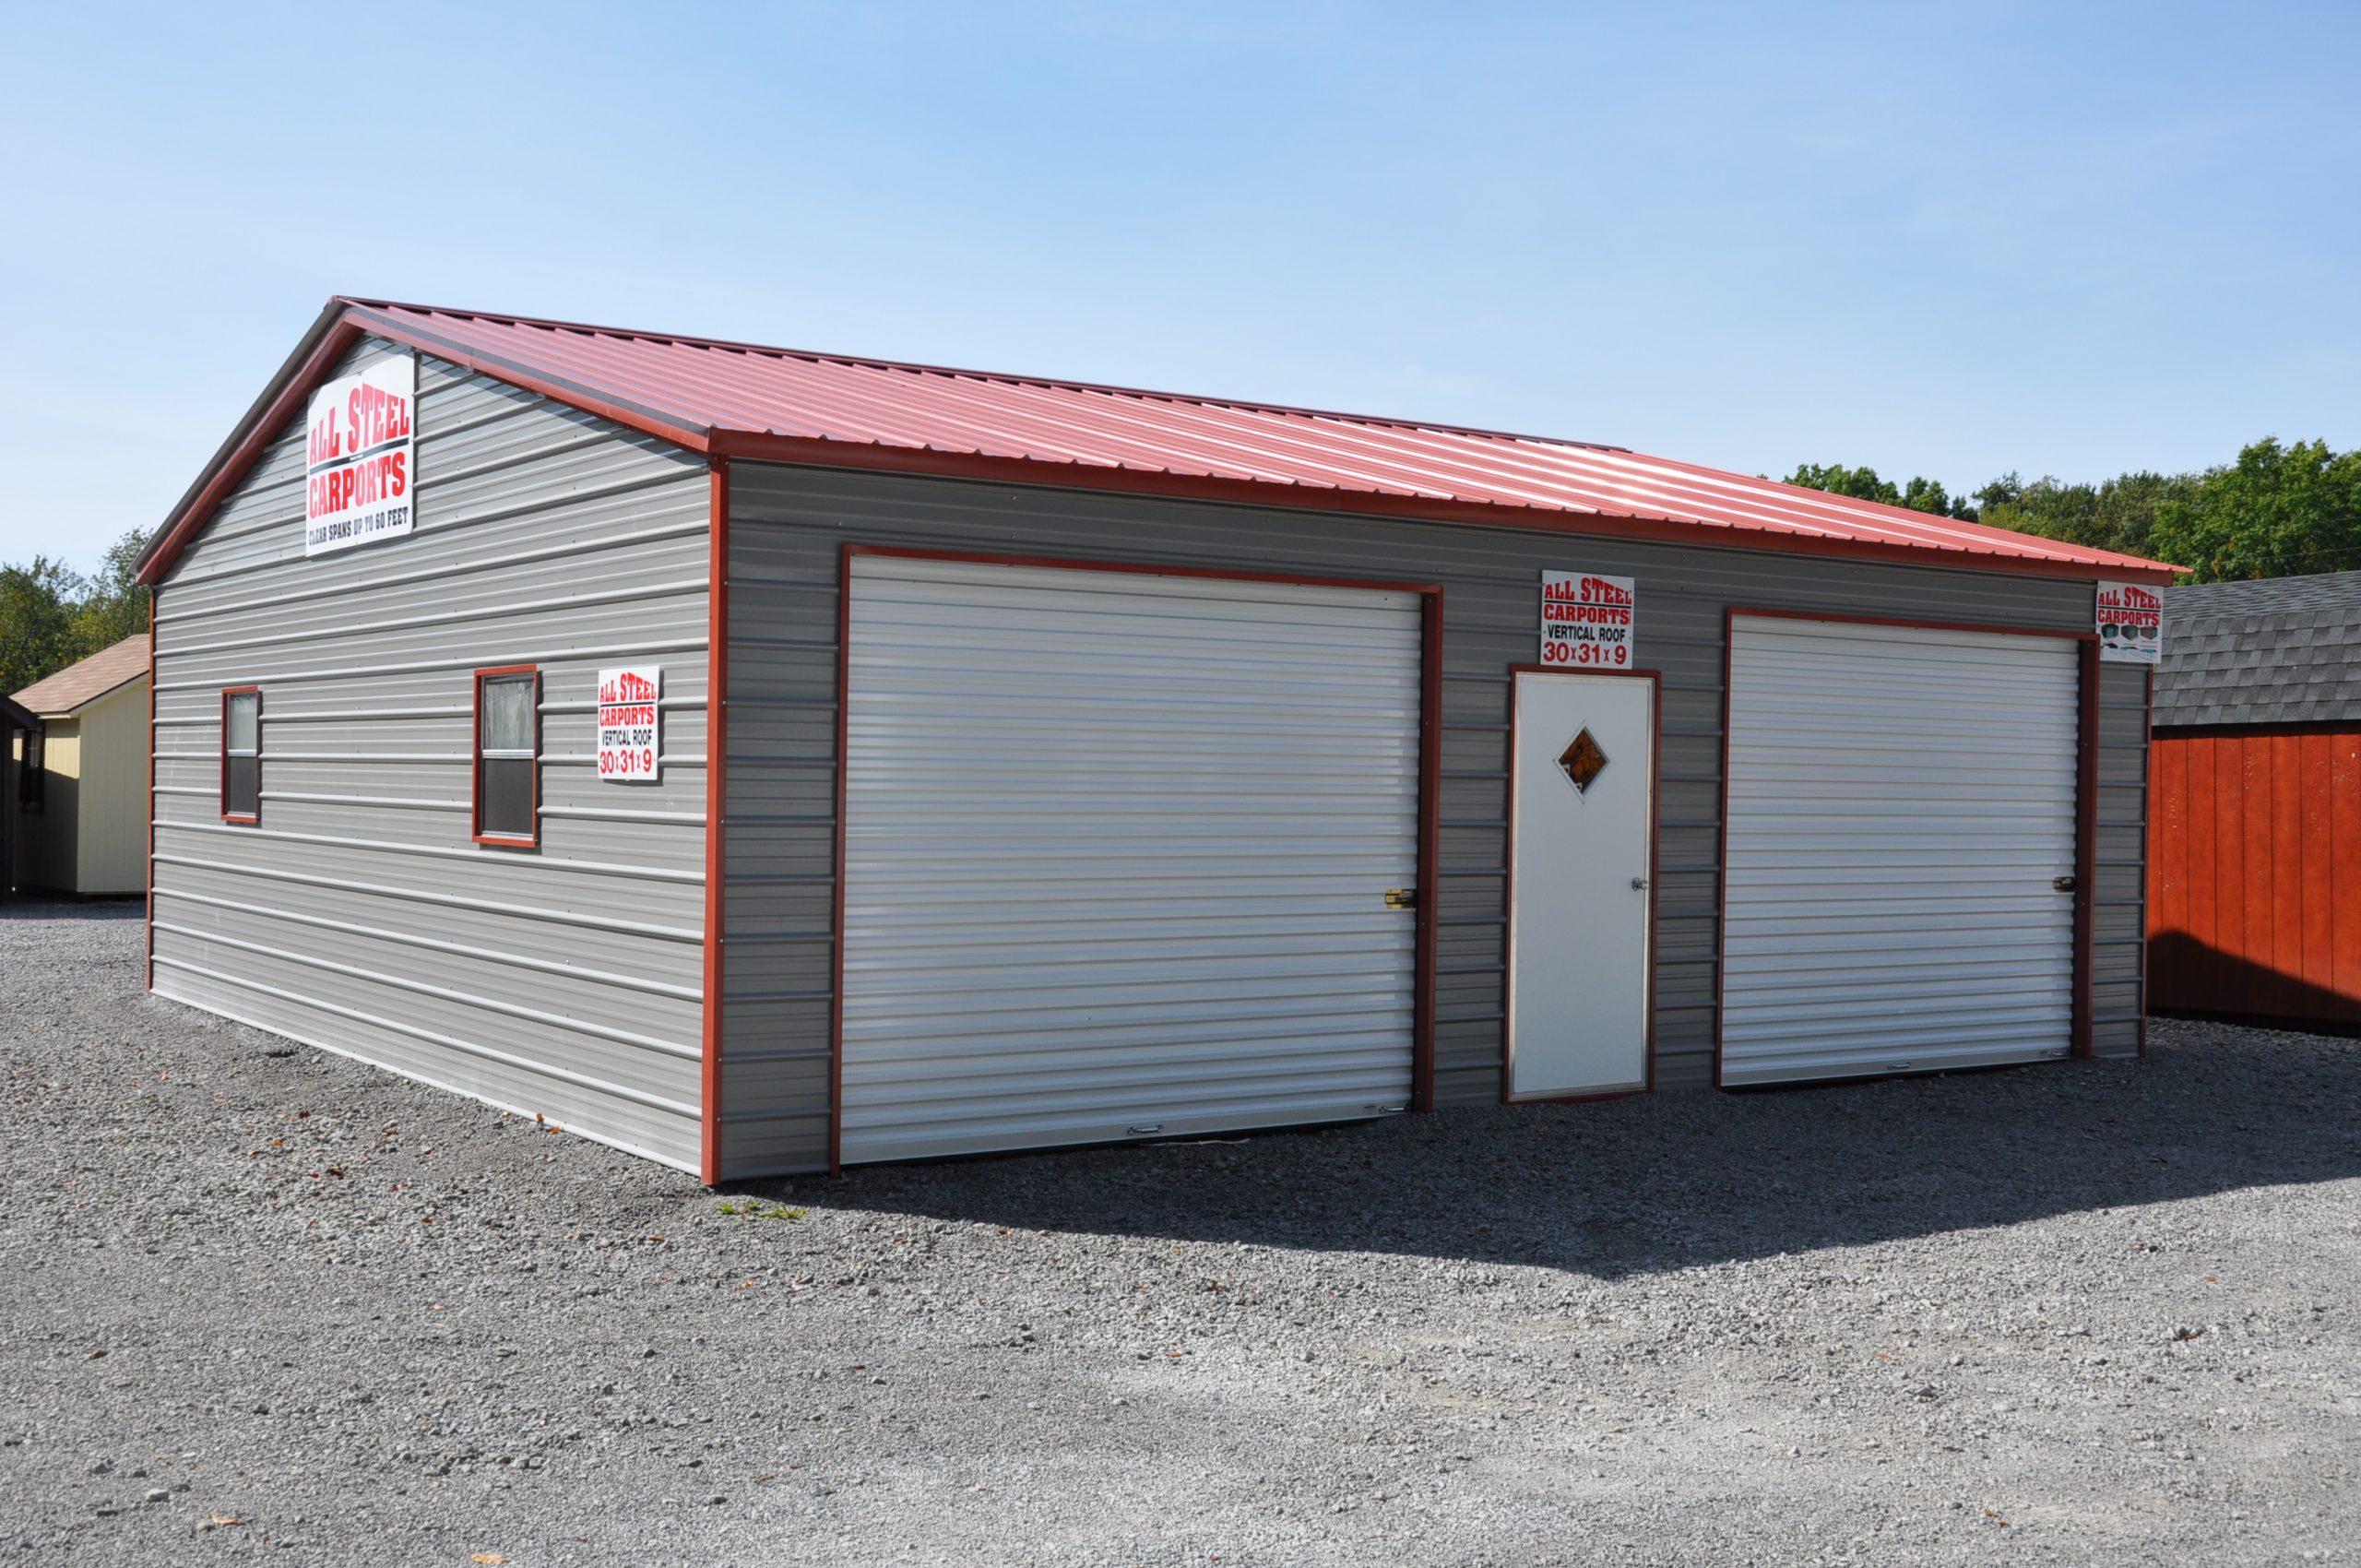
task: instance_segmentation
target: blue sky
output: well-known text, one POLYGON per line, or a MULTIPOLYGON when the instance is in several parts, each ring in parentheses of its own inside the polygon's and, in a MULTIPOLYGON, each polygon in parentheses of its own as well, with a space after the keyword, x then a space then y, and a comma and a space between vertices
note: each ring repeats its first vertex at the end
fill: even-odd
POLYGON ((1836 459, 1972 487, 2008 469, 2079 477, 2207 465, 2266 433, 2361 445, 2361 113, 2353 87, 2361 6, 962 6, 437 7, 25 7, 0 45, 6 333, 0 335, 0 561, 44 551, 87 566, 113 537, 159 522, 328 295, 338 291, 1599 439, 1753 472, 1836 459))

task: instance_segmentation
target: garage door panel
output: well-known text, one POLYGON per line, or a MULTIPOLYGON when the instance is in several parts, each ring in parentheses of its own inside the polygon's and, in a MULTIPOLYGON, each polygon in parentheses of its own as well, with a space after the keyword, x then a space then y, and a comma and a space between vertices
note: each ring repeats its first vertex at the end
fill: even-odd
POLYGON ((1722 1081, 1741 1084, 2023 1061, 2067 1053, 2072 1021, 2072 900, 2054 882, 2074 870, 2079 698, 2078 649, 2067 639, 1738 616, 1732 622, 1722 1035, 1722 1081))
POLYGON ((1383 908, 1385 889, 1416 881, 1422 604, 1418 595, 862 555, 853 560, 848 620, 842 1151, 848 1160, 897 1158, 1121 1137, 1145 1125, 1170 1133, 1368 1116, 1407 1099, 1414 1021, 1415 918, 1383 908))

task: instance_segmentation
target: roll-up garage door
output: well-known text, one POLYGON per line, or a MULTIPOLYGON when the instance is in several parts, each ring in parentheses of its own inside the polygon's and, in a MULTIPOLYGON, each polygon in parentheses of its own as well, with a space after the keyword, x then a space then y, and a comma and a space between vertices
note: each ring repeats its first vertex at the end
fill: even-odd
POLYGON ((841 1156, 853 1162, 1358 1118, 1402 1108, 1411 1090, 1416 917, 1385 900, 1416 882, 1418 814, 1421 604, 1416 593, 855 554, 849 571, 841 1156))
POLYGON ((2079 645, 2069 639, 1738 615, 1731 629, 1721 1077, 1727 1086, 1982 1065, 2059 1057, 2070 1052, 2073 983, 2073 895, 2058 882, 2075 873, 2079 645))

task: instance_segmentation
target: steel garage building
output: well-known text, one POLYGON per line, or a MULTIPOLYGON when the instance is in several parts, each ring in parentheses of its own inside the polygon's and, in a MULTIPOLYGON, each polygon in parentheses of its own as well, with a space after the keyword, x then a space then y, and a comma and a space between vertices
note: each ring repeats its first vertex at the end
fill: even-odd
POLYGON ((2156 564, 1597 445, 340 298, 330 304, 150 544, 143 569, 158 594, 151 986, 158 992, 516 1110, 719 1180, 872 1160, 1352 1119, 1442 1105, 1893 1073, 2138 1051, 2142 1038, 2146 670, 2101 659, 2102 583, 2161 584, 2156 564))

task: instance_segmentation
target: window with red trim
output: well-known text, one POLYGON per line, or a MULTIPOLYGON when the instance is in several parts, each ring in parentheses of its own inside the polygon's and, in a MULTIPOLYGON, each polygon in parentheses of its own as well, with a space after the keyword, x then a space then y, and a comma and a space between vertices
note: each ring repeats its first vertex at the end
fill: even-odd
POLYGON ((475 676, 473 837, 478 843, 529 847, 537 845, 540 799, 539 672, 533 666, 478 671, 475 676))
POLYGON ((255 687, 225 688, 222 695, 219 812, 223 821, 244 824, 258 823, 260 783, 260 689, 255 687))

